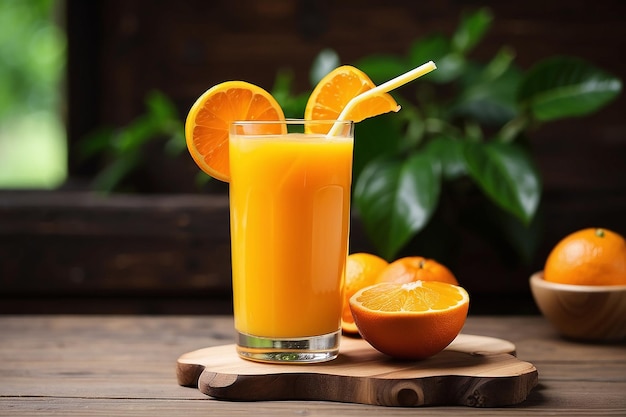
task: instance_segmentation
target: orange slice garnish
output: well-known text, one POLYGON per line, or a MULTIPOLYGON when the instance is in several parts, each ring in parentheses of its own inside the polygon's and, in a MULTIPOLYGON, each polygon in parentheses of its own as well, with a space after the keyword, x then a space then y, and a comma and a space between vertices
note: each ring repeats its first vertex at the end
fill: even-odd
MULTIPOLYGON (((339 116, 350 100, 362 93, 375 87, 375 85, 365 73, 354 67, 346 65, 336 68, 324 77, 313 90, 306 105, 304 117, 309 120, 337 120, 339 116)), ((381 93, 373 96, 359 103, 343 119, 356 122, 392 111, 397 112, 401 108, 389 93, 381 93)), ((329 133, 327 130, 314 133, 329 133)), ((322 129, 329 129, 325 125, 322 129)))
MULTIPOLYGON (((283 111, 277 101, 265 90, 255 85, 242 81, 227 81, 212 87, 199 97, 190 110, 186 119, 185 130, 187 147, 193 159, 202 171, 215 178, 226 182, 230 181, 229 156, 229 129, 232 121, 261 120, 277 121, 285 119, 283 111)), ((282 131, 262 133, 283 133, 282 131)))

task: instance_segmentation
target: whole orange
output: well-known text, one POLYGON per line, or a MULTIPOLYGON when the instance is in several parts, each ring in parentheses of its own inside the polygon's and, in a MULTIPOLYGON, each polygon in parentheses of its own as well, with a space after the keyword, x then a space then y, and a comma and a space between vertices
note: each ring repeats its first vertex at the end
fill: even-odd
POLYGON ((341 323, 343 333, 357 335, 358 331, 351 313, 349 303, 349 299, 359 290, 370 285, 374 284, 379 273, 388 265, 387 261, 375 255, 367 253, 356 253, 348 255, 346 263, 346 271, 343 292, 343 305, 341 323))
POLYGON ((457 279, 447 267, 432 259, 428 259, 420 256, 414 256, 412 257, 403 257, 389 264, 378 276, 377 282, 383 282, 406 283, 418 281, 436 281, 443 282, 455 285, 459 285, 457 279))
POLYGON ((570 234, 560 241, 552 250, 547 259, 544 270, 544 280, 557 283, 580 285, 626 285, 626 242, 620 234, 603 228, 587 228, 570 234))

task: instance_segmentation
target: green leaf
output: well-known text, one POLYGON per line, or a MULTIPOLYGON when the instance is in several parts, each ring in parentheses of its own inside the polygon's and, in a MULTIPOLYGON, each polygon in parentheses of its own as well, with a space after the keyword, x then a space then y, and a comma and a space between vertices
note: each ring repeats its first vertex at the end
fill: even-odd
POLYGON ((585 61, 578 58, 568 57, 553 57, 545 60, 533 67, 527 74, 520 87, 518 99, 522 105, 528 106, 536 119, 540 121, 554 120, 561 118, 581 116, 594 112, 605 105, 618 96, 622 88, 621 80, 597 68, 585 61))
POLYGON ((471 79, 464 79, 463 88, 449 109, 450 118, 463 117, 473 119, 482 124, 490 126, 502 126, 518 114, 516 99, 516 93, 523 75, 514 67, 507 68, 495 78, 489 66, 477 71, 471 71, 472 75, 471 79))
POLYGON ((355 138, 353 168, 353 177, 357 179, 361 172, 368 162, 382 155, 395 153, 401 148, 403 137, 399 120, 396 113, 388 113, 364 120, 355 125, 355 138))
POLYGON ((436 137, 429 141, 423 151, 432 156, 433 160, 439 163, 442 175, 445 180, 453 180, 461 177, 467 174, 464 156, 463 157, 464 142, 459 140, 454 139, 447 137, 442 136, 436 137))
POLYGON ((537 209, 541 193, 541 186, 540 177, 529 154, 516 144, 508 144, 495 142, 487 143, 469 143, 465 144, 464 155, 469 174, 486 195, 496 204, 516 217, 526 224, 530 223, 537 209))
POLYGON ((417 147, 424 139, 426 132, 426 124, 424 119, 417 112, 414 107, 401 104, 403 110, 400 116, 406 121, 406 128, 402 145, 401 150, 409 150, 417 147))
POLYGON ((466 62, 464 57, 459 53, 452 51, 449 39, 441 35, 432 35, 414 42, 411 46, 409 53, 409 62, 412 67, 416 67, 425 63, 431 60, 437 65, 437 70, 430 73, 424 76, 424 80, 429 80, 439 83, 447 83, 461 76, 464 70, 466 62))
POLYGON ((277 71, 274 81, 274 84, 272 88, 272 95, 286 95, 291 93, 292 83, 293 85, 294 74, 292 70, 288 69, 281 69, 277 71))
POLYGON ((114 145, 114 150, 119 154, 123 154, 131 152, 137 152, 142 145, 155 137, 160 131, 159 120, 152 117, 149 114, 140 116, 127 126, 119 131, 115 138, 114 145))
POLYGON ((389 157, 377 159, 369 163, 357 180, 354 193, 354 202, 361 216, 365 228, 372 242, 386 259, 393 259, 399 250, 420 230, 427 224, 437 206, 440 190, 440 177, 436 165, 427 154, 415 154, 407 159, 401 159, 389 157))
POLYGON ((271 93, 283 110, 284 114, 286 118, 302 118, 311 91, 307 91, 297 95, 292 92, 294 76, 293 72, 289 70, 282 70, 277 73, 271 93))
POLYGON ((314 59, 309 75, 309 79, 311 86, 316 86, 321 79, 331 71, 340 65, 340 58, 336 51, 326 48, 321 51, 314 59))
POLYGON ((355 63, 355 67, 366 73, 375 84, 379 85, 387 81, 412 69, 409 63, 404 59, 390 55, 372 55, 359 60, 355 63))
POLYGON ((441 83, 445 83, 453 81, 459 78, 465 70, 467 66, 467 62, 464 55, 454 52, 444 56, 435 62, 437 66, 437 70, 432 72, 432 80, 441 83))
POLYGON ((302 115, 295 116, 290 114, 291 110, 293 97, 292 92, 292 87, 294 76, 292 71, 288 70, 279 70, 276 75, 273 86, 270 92, 273 97, 274 97, 281 107, 286 117, 301 117, 302 115))
POLYGON ((493 20, 493 17, 489 9, 483 8, 472 13, 462 16, 461 21, 459 26, 453 35, 452 40, 452 48, 459 53, 466 54, 478 44, 483 38, 486 33, 489 29, 493 20))
POLYGON ((310 91, 307 91, 295 96, 290 97, 290 98, 283 109, 286 118, 302 118, 305 112, 306 105, 310 96, 310 91))
POLYGON ((166 142, 164 146, 164 150, 167 155, 174 156, 178 155, 187 149, 184 131, 184 127, 181 121, 172 121, 171 125, 168 128, 169 139, 166 142))
POLYGON ((89 158, 105 152, 110 148, 112 139, 115 135, 115 129, 108 127, 101 127, 91 133, 78 143, 78 151, 82 159, 83 158, 89 158))
MULTIPOLYGON (((412 67, 416 67, 431 60, 435 61, 436 63, 444 56, 450 53, 451 51, 450 43, 448 39, 442 35, 436 34, 419 39, 412 43, 409 50, 409 62, 412 67)), ((439 71, 439 67, 438 70, 432 73, 439 71)))
POLYGON ((515 56, 515 52, 506 46, 503 46, 498 52, 487 64, 484 71, 484 76, 485 80, 493 80, 497 79, 503 75, 513 67, 513 63, 515 56))
POLYGON ((140 164, 141 156, 138 152, 133 153, 125 153, 120 155, 110 163, 110 164, 97 174, 93 181, 92 186, 96 190, 104 192, 111 192, 117 189, 122 182, 124 178, 128 176, 140 164))
POLYGON ((159 91, 151 91, 148 95, 145 101, 148 112, 152 117, 162 120, 178 119, 178 113, 175 105, 166 95, 159 91))

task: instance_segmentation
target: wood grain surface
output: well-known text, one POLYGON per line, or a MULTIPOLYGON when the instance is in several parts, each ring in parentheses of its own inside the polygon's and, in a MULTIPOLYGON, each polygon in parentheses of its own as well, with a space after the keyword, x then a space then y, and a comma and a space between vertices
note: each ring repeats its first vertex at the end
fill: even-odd
POLYGON ((420 361, 398 361, 378 352, 362 339, 344 337, 341 342, 340 356, 333 361, 316 364, 270 364, 254 362, 239 358, 233 344, 206 348, 184 354, 177 360, 177 373, 179 384, 187 386, 197 386, 201 392, 219 399, 246 401, 277 400, 321 400, 389 406, 405 406, 460 405, 479 407, 491 407, 517 404, 523 401, 539 380, 535 366, 514 357, 515 346, 510 342, 497 338, 460 334, 445 350, 430 358, 420 361))
POLYGON ((177 381, 175 364, 181 353, 194 351, 200 347, 219 346, 235 342, 232 316, 155 316, 37 315, 15 316, 1 315, 0 320, 0 416, 117 416, 204 417, 208 416, 337 417, 384 417, 504 416, 562 417, 581 416, 626 416, 626 343, 604 344, 576 343, 560 337, 545 319, 539 316, 469 316, 463 332, 506 339, 515 344, 518 358, 532 363, 539 371, 539 383, 522 403, 501 408, 477 408, 461 406, 412 407, 390 407, 323 401, 222 401, 206 395, 197 389, 180 386, 177 381))

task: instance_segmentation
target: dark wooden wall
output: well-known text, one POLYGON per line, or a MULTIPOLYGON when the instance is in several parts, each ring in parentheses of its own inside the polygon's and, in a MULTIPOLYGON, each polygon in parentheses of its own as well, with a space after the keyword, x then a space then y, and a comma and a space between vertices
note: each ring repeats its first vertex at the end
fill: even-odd
MULTIPOLYGON (((62 193, 0 193, 0 312, 68 312, 203 313, 228 312, 230 307, 228 214, 223 185, 207 189, 218 197, 200 196, 193 182, 197 169, 186 154, 172 160, 155 149, 146 151, 147 166, 136 178, 146 195, 101 197, 75 192, 100 168, 101 160, 80 161, 75 146, 85 134, 102 125, 123 126, 143 112, 146 93, 157 88, 174 100, 182 118, 196 98, 209 87, 226 79, 243 79, 270 89, 279 68, 293 69, 299 90, 308 88, 308 70, 315 55, 326 46, 336 49, 346 64, 372 53, 402 54, 416 38, 436 32, 452 33, 461 12, 487 5, 496 17, 493 29, 474 55, 488 58, 504 44, 516 50, 518 64, 526 68, 540 59, 561 53, 582 57, 626 80, 625 42, 626 38, 626 2, 618 0, 589 2, 568 0, 512 2, 490 1, 399 1, 351 0, 338 1, 172 0, 66 0, 69 43, 68 90, 68 124, 71 179, 62 193)), ((526 285, 529 274, 540 267, 549 248, 563 235, 584 226, 603 225, 626 235, 626 98, 624 94, 600 113, 589 117, 556 123, 532 135, 531 141, 544 178, 545 238, 533 264, 511 269, 497 262, 483 242, 468 235, 458 274, 473 294, 473 311, 508 313, 535 311, 526 285)), ((356 224, 351 238, 353 251, 370 248, 356 224)))
MULTIPOLYGON (((404 54, 414 39, 437 32, 452 34, 462 12, 485 6, 491 9, 495 18, 493 28, 474 54, 478 58, 489 58, 505 44, 516 50, 516 63, 526 68, 541 59, 560 53, 582 57, 626 80, 626 59, 621 58, 626 48, 626 2, 618 0, 601 0, 594 2, 557 0, 548 2, 539 0, 520 2, 449 0, 426 2, 407 0, 384 2, 376 0, 298 0, 270 1, 240 0, 151 1, 149 7, 142 0, 68 0, 69 58, 69 136, 73 144, 98 125, 125 125, 144 110, 144 99, 150 90, 159 89, 175 100, 182 118, 199 95, 212 85, 228 79, 243 79, 270 89, 278 69, 293 69, 299 91, 309 88, 308 73, 313 58, 326 46, 335 49, 346 64, 369 54, 404 54)), ((598 115, 578 120, 561 122, 537 133, 533 138, 547 189, 574 189, 587 188, 625 191, 624 170, 626 123, 623 116, 626 105, 626 94, 598 115)), ((146 191, 194 192, 193 181, 186 181, 196 170, 185 155, 181 164, 173 165, 182 180, 175 184, 168 181, 172 173, 162 174, 171 162, 160 160, 156 168, 147 168, 145 176, 156 178, 146 182, 146 191)), ((72 153, 71 172, 77 176, 93 174, 94 161, 82 166, 72 153)))

